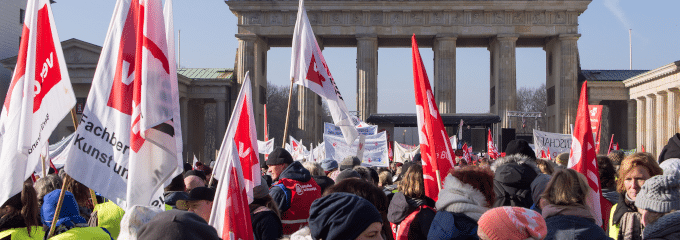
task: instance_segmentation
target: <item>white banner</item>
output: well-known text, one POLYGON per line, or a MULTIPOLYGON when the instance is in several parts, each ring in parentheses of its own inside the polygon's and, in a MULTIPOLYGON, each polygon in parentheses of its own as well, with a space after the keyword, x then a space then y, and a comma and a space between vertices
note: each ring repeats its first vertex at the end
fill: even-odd
POLYGON ((541 150, 547 153, 549 148, 551 156, 551 159, 555 159, 560 153, 569 153, 571 146, 572 138, 570 134, 564 134, 545 132, 533 129, 534 143, 534 149, 538 157, 540 157, 541 150))
MULTIPOLYGON (((364 148, 362 165, 365 166, 388 167, 389 163, 387 141, 385 132, 381 132, 374 135, 366 136, 364 148)), ((356 139, 351 146, 346 143, 343 137, 339 136, 324 134, 324 138, 326 154, 327 157, 340 161, 347 156, 356 155, 360 140, 356 139)))
MULTIPOLYGON (((360 127, 358 125, 356 128, 360 136, 361 135, 375 135, 377 132, 377 126, 375 125, 369 125, 361 123, 359 123, 364 125, 360 127)), ((324 123, 324 134, 326 134, 338 136, 343 136, 341 129, 341 128, 331 123, 324 123)))
POLYGON ((317 162, 320 162, 326 159, 326 153, 325 146, 325 142, 323 142, 318 145, 318 146, 314 148, 313 153, 317 162))
POLYGON ((416 146, 403 145, 395 141, 394 142, 394 161, 403 163, 407 161, 410 161, 416 154, 420 153, 420 145, 416 146))
POLYGON ((267 141, 257 141, 258 143, 258 149, 260 154, 268 154, 272 152, 274 148, 274 138, 271 139, 267 141))

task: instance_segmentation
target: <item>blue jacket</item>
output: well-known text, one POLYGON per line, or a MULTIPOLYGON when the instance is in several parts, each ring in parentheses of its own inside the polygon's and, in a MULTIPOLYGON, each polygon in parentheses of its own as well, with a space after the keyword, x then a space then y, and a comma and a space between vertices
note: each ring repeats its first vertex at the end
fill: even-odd
POLYGON ((593 220, 586 218, 576 216, 564 215, 555 215, 545 219, 548 232, 545 240, 550 240, 554 239, 559 240, 585 239, 600 240, 598 239, 607 240, 612 240, 607 235, 602 228, 596 225, 593 220))
POLYGON ((460 240, 475 240, 479 239, 477 232, 478 225, 476 221, 462 213, 456 213, 444 211, 438 211, 435 216, 430 227, 427 239, 432 240, 451 240, 455 239, 460 240))

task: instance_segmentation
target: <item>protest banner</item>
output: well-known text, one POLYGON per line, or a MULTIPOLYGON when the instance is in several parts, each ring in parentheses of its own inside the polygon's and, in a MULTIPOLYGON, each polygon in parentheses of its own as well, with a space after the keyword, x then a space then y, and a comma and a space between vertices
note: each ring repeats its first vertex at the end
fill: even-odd
MULTIPOLYGON (((343 136, 341 128, 331 123, 324 123, 324 134, 327 134, 339 136, 343 136)), ((377 133, 377 126, 364 124, 364 126, 362 127, 356 127, 357 130, 360 135, 373 135, 377 133)))
MULTIPOLYGON (((388 151, 387 141, 385 132, 381 132, 374 135, 366 136, 363 152, 363 158, 362 165, 365 166, 388 167, 389 163, 388 155, 387 151, 388 151)), ((337 160, 341 160, 348 156, 355 156, 359 147, 359 139, 355 140, 352 145, 346 144, 345 139, 341 136, 324 134, 325 152, 327 157, 337 160)))
POLYGON ((419 153, 420 153, 420 147, 419 145, 415 146, 412 146, 404 144, 399 143, 395 141, 394 142, 394 162, 398 162, 403 163, 412 160, 415 155, 419 153))
POLYGON ((275 138, 273 138, 266 141, 257 141, 258 143, 258 149, 260 154, 268 154, 272 152, 274 148, 274 142, 275 138))
POLYGON ((571 146, 572 142, 572 138, 570 134, 564 134, 545 132, 534 129, 533 132, 535 151, 536 153, 540 153, 542 151, 546 152, 550 151, 550 159, 555 159, 559 154, 564 153, 569 153, 571 146))

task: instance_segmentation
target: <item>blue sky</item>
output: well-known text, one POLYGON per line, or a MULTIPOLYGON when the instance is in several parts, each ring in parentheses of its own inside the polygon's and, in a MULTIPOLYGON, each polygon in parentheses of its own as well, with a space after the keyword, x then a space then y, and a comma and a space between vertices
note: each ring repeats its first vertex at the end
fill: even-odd
MULTIPOLYGON (((680 1, 639 1, 595 0, 579 18, 579 30, 582 35, 578 42, 582 69, 629 69, 629 46, 628 29, 632 27, 633 57, 633 69, 653 69, 680 59, 680 33, 680 16, 677 12, 680 1)), ((233 68, 238 43, 234 36, 237 32, 236 19, 223 0, 174 0, 175 31, 181 31, 181 57, 180 62, 183 67, 202 68, 233 68)), ((379 48, 378 111, 382 113, 415 113, 412 77, 411 52, 409 48, 379 48)), ((76 38, 102 46, 115 4, 115 0, 62 0, 52 5, 60 40, 76 38)), ((483 113, 489 110, 489 51, 485 48, 457 48, 457 113, 483 113)), ((323 53, 350 110, 356 110, 356 48, 326 48, 323 53)), ((536 87, 545 81, 545 52, 540 48, 518 48, 516 53, 517 59, 517 87, 536 87)), ((287 85, 290 65, 290 48, 271 48, 268 54, 268 81, 278 85, 287 85)), ((421 48, 421 52, 429 77, 433 78, 433 54, 431 48, 421 48)))

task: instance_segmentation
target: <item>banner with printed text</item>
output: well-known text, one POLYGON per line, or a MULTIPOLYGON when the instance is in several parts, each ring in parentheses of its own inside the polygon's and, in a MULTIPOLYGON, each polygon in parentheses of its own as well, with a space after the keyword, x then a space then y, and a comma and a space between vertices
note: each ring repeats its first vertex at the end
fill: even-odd
MULTIPOLYGON (((341 129, 341 128, 331 123, 324 123, 324 134, 327 134, 339 136, 343 136, 341 129)), ((373 135, 377 133, 377 126, 375 125, 370 125, 364 124, 364 126, 358 127, 360 126, 355 127, 360 135, 373 135)))
POLYGON ((572 139, 570 134, 564 134, 545 132, 533 129, 533 132, 535 151, 539 157, 541 152, 541 151, 550 152, 551 156, 550 158, 554 159, 561 153, 569 153, 570 151, 572 139))
MULTIPOLYGON (((365 166, 388 167, 389 163, 387 141, 385 132, 381 132, 374 135, 366 136, 364 148, 362 165, 365 166)), ((327 157, 340 161, 346 157, 346 156, 355 155, 359 146, 359 139, 356 139, 351 146, 347 144, 342 136, 331 135, 329 134, 324 134, 325 152, 327 157)))

